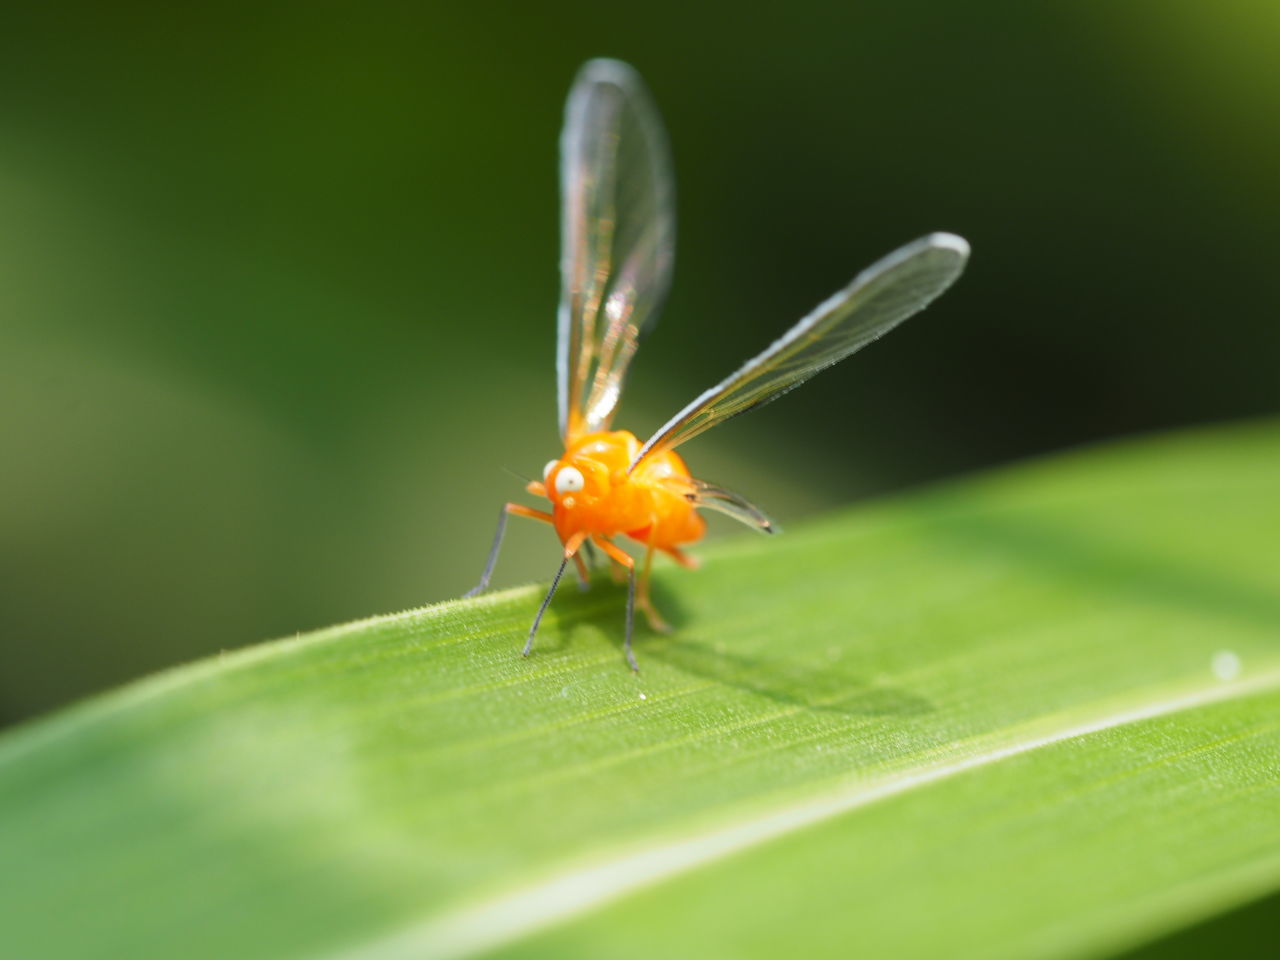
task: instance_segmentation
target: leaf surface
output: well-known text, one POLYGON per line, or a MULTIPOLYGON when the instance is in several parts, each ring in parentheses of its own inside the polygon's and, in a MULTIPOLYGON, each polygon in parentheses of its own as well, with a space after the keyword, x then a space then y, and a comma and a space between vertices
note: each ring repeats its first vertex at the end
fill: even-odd
POLYGON ((1059 457, 855 509, 770 539, 743 538, 708 550, 702 571, 660 570, 654 597, 678 630, 671 636, 638 633, 639 677, 621 660, 622 590, 561 591, 529 660, 517 656, 541 592, 529 587, 337 627, 176 669, 10 733, 0 742, 0 926, 11 955, 26 957, 419 957, 497 954, 546 957, 867 956, 1098 956, 1142 944, 1280 889, 1280 424, 1272 422, 1163 437, 1059 457))

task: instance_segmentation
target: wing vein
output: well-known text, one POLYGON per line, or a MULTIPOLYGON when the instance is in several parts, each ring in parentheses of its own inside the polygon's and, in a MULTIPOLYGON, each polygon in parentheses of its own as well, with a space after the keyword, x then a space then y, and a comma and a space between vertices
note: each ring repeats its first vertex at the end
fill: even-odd
POLYGON ((867 345, 928 305, 957 279, 968 258, 968 243, 953 234, 934 233, 901 247, 860 273, 847 287, 830 297, 767 348, 725 380, 701 394, 663 425, 640 449, 630 466, 631 471, 648 456, 672 449, 717 424, 773 400, 867 345))

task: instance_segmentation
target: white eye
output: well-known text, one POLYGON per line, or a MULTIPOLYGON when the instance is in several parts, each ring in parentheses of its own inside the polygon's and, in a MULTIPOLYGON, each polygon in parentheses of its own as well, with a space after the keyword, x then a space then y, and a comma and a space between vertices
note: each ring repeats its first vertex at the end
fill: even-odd
POLYGON ((557 465, 559 461, 555 459, 548 461, 543 470, 543 474, 544 484, 548 481, 551 472, 557 465))
POLYGON ((584 486, 584 478, 582 474, 576 467, 566 466, 560 469, 556 476, 555 483, 556 491, 561 495, 581 491, 584 486))

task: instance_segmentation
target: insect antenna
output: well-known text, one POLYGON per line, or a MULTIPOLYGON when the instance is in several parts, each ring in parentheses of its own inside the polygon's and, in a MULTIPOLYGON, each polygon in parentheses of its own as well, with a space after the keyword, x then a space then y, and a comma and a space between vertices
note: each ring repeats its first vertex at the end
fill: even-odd
POLYGON ((505 465, 501 467, 504 472, 526 485, 534 481, 531 478, 505 465))

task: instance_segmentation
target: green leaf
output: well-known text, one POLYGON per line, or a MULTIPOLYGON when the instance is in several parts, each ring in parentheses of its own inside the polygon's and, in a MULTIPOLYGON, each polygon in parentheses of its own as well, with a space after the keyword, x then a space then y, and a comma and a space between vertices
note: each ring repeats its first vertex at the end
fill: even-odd
MULTIPOLYGON (((1280 423, 1267 423, 1143 441, 1050 460, 856 509, 776 538, 743 538, 707 551, 702 571, 660 570, 655 599, 678 628, 670 637, 638 631, 639 677, 621 657, 622 590, 609 584, 557 597, 530 660, 517 656, 542 588, 525 588, 338 627, 175 670, 11 733, 0 744, 0 927, 8 957, 432 957, 485 953, 553 957, 1095 956, 1142 944, 1280 889, 1280 423)), ((465 554, 479 559, 488 529, 465 554)))

